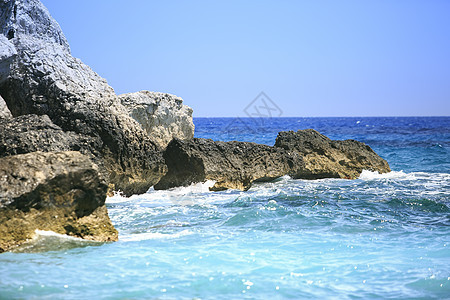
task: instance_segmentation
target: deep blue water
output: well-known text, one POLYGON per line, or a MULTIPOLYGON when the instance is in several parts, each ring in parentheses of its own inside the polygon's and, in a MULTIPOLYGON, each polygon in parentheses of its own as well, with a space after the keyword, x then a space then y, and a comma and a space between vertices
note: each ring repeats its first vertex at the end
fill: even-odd
POLYGON ((208 192, 207 183, 166 191, 153 191, 128 198, 117 195, 107 200, 110 216, 120 234, 119 242, 107 244, 93 243, 41 232, 35 241, 18 252, 0 254, 0 298, 89 299, 93 298, 160 299, 223 299, 246 298, 250 299, 313 298, 419 298, 450 299, 450 117, 397 118, 281 118, 265 119, 195 118, 196 136, 218 140, 233 140, 250 141, 273 145, 278 131, 313 128, 333 139, 354 139, 365 142, 389 162, 393 172, 381 175, 365 171, 358 180, 329 179, 309 181, 284 177, 273 182, 256 184, 247 192, 234 191, 208 192))

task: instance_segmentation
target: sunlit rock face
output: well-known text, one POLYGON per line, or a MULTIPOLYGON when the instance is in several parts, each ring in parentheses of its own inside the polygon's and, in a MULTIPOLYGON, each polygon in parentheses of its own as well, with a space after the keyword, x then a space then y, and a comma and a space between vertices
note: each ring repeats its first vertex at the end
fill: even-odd
POLYGON ((194 134, 194 127, 192 115, 193 112, 191 108, 183 104, 183 99, 174 95, 165 93, 144 91, 120 95, 121 103, 125 106, 129 113, 153 139, 162 147, 166 147, 169 142, 174 138, 182 140, 189 140, 193 138, 194 134))
POLYGON ((159 147, 129 114, 116 95, 112 87, 89 67, 71 55, 69 46, 60 27, 39 0, 22 1, 16 0, 0 1, 0 94, 14 117, 27 114, 48 115, 52 122, 64 131, 71 131, 94 139, 95 154, 103 166, 111 189, 123 191, 127 194, 142 193, 158 181, 167 170, 159 147))
POLYGON ((11 119, 12 117, 12 115, 7 106, 6 103, 0 95, 0 119, 11 119))
POLYGON ((164 154, 168 167, 168 172, 155 187, 155 189, 166 189, 179 186, 187 186, 193 183, 203 182, 207 180, 212 180, 216 183, 209 189, 217 191, 227 189, 248 190, 254 181, 270 181, 284 175, 296 176, 304 170, 304 163, 298 153, 292 153, 280 148, 248 142, 241 142, 233 141, 229 142, 215 141, 208 139, 195 138, 189 141, 172 140, 167 147, 164 154))
POLYGON ((338 178, 353 179, 358 178, 363 170, 376 171, 380 173, 386 173, 391 171, 387 162, 379 156, 367 145, 361 142, 354 140, 346 140, 342 141, 336 140, 332 140, 316 131, 312 129, 303 130, 279 132, 275 143, 275 147, 282 148, 288 151, 298 153, 303 159, 305 163, 305 170, 294 178, 314 179, 327 178, 338 178))
POLYGON ((65 152, 34 152, 0 158, 0 252, 9 250, 25 242, 33 237, 36 230, 45 230, 97 241, 115 241, 119 237, 108 216, 105 204, 107 185, 98 172, 98 168, 87 156, 75 151, 65 152))

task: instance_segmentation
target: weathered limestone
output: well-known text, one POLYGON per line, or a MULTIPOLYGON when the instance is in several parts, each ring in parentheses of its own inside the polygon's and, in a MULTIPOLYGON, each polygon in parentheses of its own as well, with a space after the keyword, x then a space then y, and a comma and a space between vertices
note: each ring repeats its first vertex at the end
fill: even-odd
POLYGON ((221 142, 198 138, 188 141, 173 140, 167 147, 164 153, 164 157, 168 166, 168 173, 155 185, 155 189, 165 189, 180 186, 187 186, 193 183, 211 180, 217 181, 211 190, 220 190, 228 188, 246 190, 251 187, 251 183, 255 181, 268 181, 284 175, 289 175, 294 178, 301 179, 339 178, 353 179, 358 178, 363 170, 377 171, 381 173, 389 172, 390 168, 386 161, 377 155, 369 146, 353 140, 333 141, 313 129, 294 131, 279 133, 274 147, 244 142, 221 142))
POLYGON ((0 1, 1 48, 0 53, 0 93, 14 117, 28 114, 47 115, 53 123, 65 131, 92 137, 95 141, 95 154, 103 161, 103 165, 109 175, 108 180, 112 189, 121 190, 128 195, 145 192, 165 174, 166 168, 160 149, 145 132, 138 123, 129 116, 127 111, 121 104, 119 99, 107 82, 79 60, 71 56, 68 44, 59 26, 39 0, 20 1, 16 0, 0 1))
POLYGON ((142 91, 134 93, 119 95, 121 102, 126 108, 132 118, 136 120, 147 133, 163 148, 174 138, 182 140, 189 140, 193 138, 194 134, 194 127, 191 108, 183 104, 182 98, 165 93, 142 91))
POLYGON ((312 129, 305 130, 280 132, 276 138, 275 147, 279 147, 292 152, 297 152, 303 159, 305 163, 305 171, 294 178, 314 179, 323 178, 342 178, 353 179, 358 178, 363 170, 377 171, 381 173, 391 172, 388 163, 374 152, 371 148, 363 143, 354 140, 334 141, 312 129))
MULTIPOLYGON (((94 150, 100 146, 94 144, 98 141, 91 137, 78 134, 69 131, 65 132, 51 121, 47 115, 39 115, 29 114, 10 119, 0 119, 0 157, 20 154, 24 154, 37 151, 50 152, 76 150, 88 155, 96 152, 94 150)), ((92 159, 97 157, 91 154, 92 159)), ((105 177, 108 174, 104 173, 105 177)))
POLYGON ((0 34, 0 83, 1 83, 8 78, 10 71, 10 66, 14 58, 17 54, 17 52, 14 46, 4 35, 0 34))
POLYGON ((168 172, 155 187, 155 189, 165 189, 180 186, 187 186, 193 183, 209 180, 217 181, 211 190, 221 190, 229 188, 244 190, 249 190, 253 181, 269 181, 287 174, 295 176, 302 171, 304 164, 300 156, 295 153, 290 153, 284 149, 246 142, 224 142, 195 138, 189 141, 183 141, 175 139, 168 145, 164 153, 164 157, 168 166, 168 172))
POLYGON ((0 251, 8 250, 32 237, 35 229, 48 230, 99 241, 117 240, 117 233, 109 221, 104 203, 106 190, 121 190, 126 195, 145 193, 153 184, 157 190, 211 180, 216 182, 211 190, 220 190, 229 188, 247 190, 254 181, 268 181, 284 175, 305 179, 326 178, 357 178, 363 169, 381 172, 390 172, 389 165, 366 145, 353 140, 333 141, 313 130, 279 133, 274 147, 242 142, 219 142, 193 138, 194 128, 191 109, 182 103, 182 99, 173 95, 145 91, 117 96, 107 82, 86 65, 71 55, 69 46, 59 26, 39 0, 0 0, 0 251))
POLYGON ((0 252, 8 250, 23 243, 33 237, 35 230, 47 230, 97 241, 115 241, 119 236, 110 221, 105 205, 107 185, 99 175, 97 166, 90 161, 87 157, 78 152, 69 151, 67 152, 37 152, 0 158, 0 252))
POLYGON ((12 115, 7 106, 5 102, 1 96, 0 97, 0 120, 3 119, 11 119, 12 117, 12 115))

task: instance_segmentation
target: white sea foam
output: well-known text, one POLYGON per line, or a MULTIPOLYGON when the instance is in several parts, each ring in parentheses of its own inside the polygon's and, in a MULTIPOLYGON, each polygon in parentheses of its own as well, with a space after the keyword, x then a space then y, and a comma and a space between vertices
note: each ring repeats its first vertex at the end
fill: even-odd
POLYGON ((106 198, 106 203, 113 204, 127 202, 129 201, 129 198, 124 196, 123 195, 120 191, 114 191, 114 195, 106 198))
POLYGON ((34 239, 36 239, 42 237, 55 237, 61 239, 69 240, 74 241, 79 241, 83 242, 87 241, 90 242, 88 240, 84 240, 84 239, 67 235, 57 233, 52 231, 48 231, 40 230, 36 229, 35 232, 34 239))
POLYGON ((168 209, 174 209, 174 213, 179 213, 180 207, 188 207, 194 205, 206 206, 215 205, 228 202, 237 195, 243 192, 234 190, 227 190, 219 192, 212 192, 208 189, 215 184, 215 181, 205 181, 207 182, 193 184, 187 187, 179 187, 166 190, 155 190, 151 187, 147 193, 138 195, 133 195, 128 198, 117 194, 112 197, 108 197, 106 201, 107 204, 128 205, 132 205, 136 206, 135 210, 144 210, 148 213, 160 213, 153 209, 165 207, 168 209))
POLYGON ((132 195, 131 197, 127 197, 123 196, 120 192, 115 192, 114 196, 106 198, 106 203, 110 204, 114 204, 137 200, 138 197, 140 201, 144 200, 150 202, 156 203, 160 206, 168 205, 172 205, 174 200, 183 198, 190 195, 196 194, 200 194, 209 192, 209 188, 215 184, 215 181, 207 180, 207 181, 198 183, 194 183, 189 186, 185 187, 179 187, 166 190, 155 190, 152 186, 145 194, 137 195, 132 195))
POLYGON ((393 171, 386 173, 381 174, 377 172, 367 171, 369 170, 363 170, 359 178, 359 179, 366 180, 390 179, 403 180, 426 180, 432 182, 437 182, 442 183, 442 182, 450 180, 450 174, 444 173, 436 173, 420 172, 416 172, 406 173, 402 171, 393 171))
POLYGON ((168 233, 150 232, 134 234, 129 235, 119 236, 119 240, 128 242, 133 241, 139 241, 157 239, 168 239, 179 238, 185 236, 187 236, 193 234, 193 232, 189 230, 184 230, 179 232, 170 234, 168 233))
POLYGON ((197 183, 192 183, 190 186, 186 187, 180 187, 171 189, 168 191, 179 194, 196 193, 200 193, 209 192, 210 187, 213 187, 216 182, 217 181, 210 180, 206 180, 208 181, 197 183))
POLYGON ((411 174, 404 173, 403 171, 392 171, 388 173, 383 173, 381 174, 377 171, 375 171, 363 170, 359 177, 359 179, 367 180, 382 179, 393 179, 406 178, 406 177, 411 174))

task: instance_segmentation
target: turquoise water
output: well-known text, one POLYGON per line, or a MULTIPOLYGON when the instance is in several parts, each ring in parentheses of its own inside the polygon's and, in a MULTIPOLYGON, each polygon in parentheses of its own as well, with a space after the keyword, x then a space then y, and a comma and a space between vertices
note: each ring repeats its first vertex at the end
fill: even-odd
POLYGON ((390 163, 393 172, 381 175, 365 171, 358 180, 327 179, 310 181, 281 178, 274 182, 256 184, 247 192, 234 191, 208 192, 210 182, 168 191, 153 191, 128 198, 117 195, 107 199, 110 216, 120 234, 120 242, 103 244, 88 242, 44 232, 35 241, 16 252, 0 254, 0 298, 78 299, 82 298, 171 299, 213 298, 222 299, 245 298, 251 299, 314 298, 450 298, 450 118, 290 118, 265 120, 264 126, 253 124, 251 119, 228 127, 232 119, 195 119, 196 136, 225 140, 237 139, 272 144, 279 130, 314 128, 335 139, 354 138, 366 142, 390 163))

